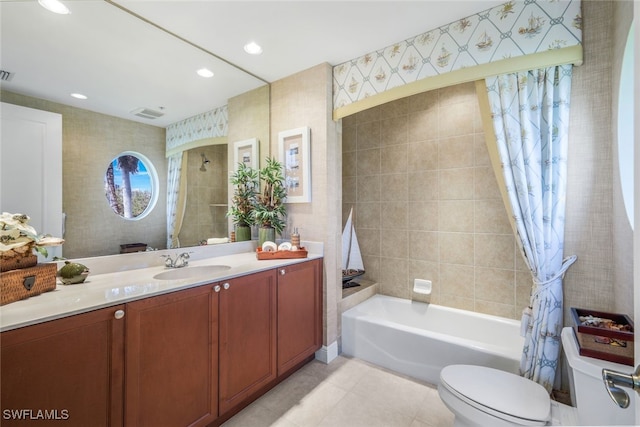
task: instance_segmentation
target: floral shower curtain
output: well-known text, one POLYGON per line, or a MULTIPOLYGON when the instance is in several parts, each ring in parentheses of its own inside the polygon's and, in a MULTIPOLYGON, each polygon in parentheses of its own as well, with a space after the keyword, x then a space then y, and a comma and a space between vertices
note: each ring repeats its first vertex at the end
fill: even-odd
POLYGON ((493 123, 508 196, 513 211, 519 245, 533 277, 530 305, 523 313, 523 329, 526 334, 520 368, 521 375, 540 383, 550 392, 553 386, 560 350, 560 335, 563 324, 563 303, 562 280, 565 272, 576 259, 574 255, 563 260, 564 223, 569 115, 572 65, 565 65, 486 78, 486 82, 493 123))
POLYGON ((185 211, 186 201, 187 170, 186 166, 188 163, 188 151, 183 151, 170 156, 168 160, 167 200, 167 248, 176 248, 180 247, 179 236, 185 211))

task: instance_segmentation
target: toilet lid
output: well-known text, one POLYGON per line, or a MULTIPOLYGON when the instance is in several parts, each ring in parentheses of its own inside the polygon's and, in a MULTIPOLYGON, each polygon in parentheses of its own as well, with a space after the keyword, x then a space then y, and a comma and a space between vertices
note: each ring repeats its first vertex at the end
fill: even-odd
POLYGON ((514 417, 519 419, 544 422, 550 418, 550 400, 548 392, 539 384, 514 374, 488 367, 468 365, 451 365, 444 368, 441 372, 440 380, 443 386, 469 403, 479 409, 502 418, 514 417))

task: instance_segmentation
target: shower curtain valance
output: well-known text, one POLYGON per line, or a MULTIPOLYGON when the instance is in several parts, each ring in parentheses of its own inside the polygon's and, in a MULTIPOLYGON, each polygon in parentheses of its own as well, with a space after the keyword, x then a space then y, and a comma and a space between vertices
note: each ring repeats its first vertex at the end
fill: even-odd
POLYGON ((220 142, 215 142, 217 138, 226 137, 228 133, 228 106, 226 105, 204 113, 191 117, 179 122, 169 125, 166 129, 166 157, 189 149, 220 142))
POLYGON ((582 61, 582 17, 580 0, 556 1, 514 0, 457 21, 333 67, 333 89, 334 120, 390 101, 426 91, 461 83, 479 80, 494 75, 565 64, 581 65, 582 61))

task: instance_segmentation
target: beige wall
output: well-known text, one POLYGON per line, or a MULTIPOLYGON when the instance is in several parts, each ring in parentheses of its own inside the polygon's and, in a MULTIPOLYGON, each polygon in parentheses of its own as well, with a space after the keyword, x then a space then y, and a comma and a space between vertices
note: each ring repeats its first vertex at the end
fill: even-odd
POLYGON ((332 67, 328 64, 322 64, 275 82, 271 86, 271 155, 278 158, 278 132, 306 126, 311 128, 311 137, 312 203, 287 204, 288 219, 283 237, 287 239, 293 227, 298 227, 302 240, 320 241, 325 243, 324 288, 324 344, 329 345, 336 341, 338 324, 337 302, 341 285, 339 281, 340 245, 340 166, 341 158, 340 151, 339 124, 332 120, 332 67))
POLYGON ((454 307, 513 318, 517 318, 528 295, 528 283, 523 293, 516 287, 517 267, 525 268, 516 252, 516 245, 487 152, 474 83, 468 83, 412 96, 365 111, 343 120, 343 221, 353 205, 357 233, 365 264, 366 277, 379 283, 382 294, 411 299, 414 279, 427 279, 433 282, 431 302, 454 307))
POLYGON ((612 131, 613 193, 613 230, 614 274, 614 311, 624 313, 633 317, 634 312, 633 305, 633 231, 627 216, 621 191, 619 168, 618 139, 617 127, 618 115, 618 104, 620 88, 620 74, 623 55, 633 15, 633 1, 618 1, 613 4, 614 21, 613 32, 612 91, 612 131))
POLYGON ((179 237, 181 246, 193 246, 198 245, 200 241, 215 237, 229 237, 226 214, 227 208, 227 144, 206 146, 188 151, 187 202, 183 224, 179 237), (202 161, 201 153, 211 162, 205 166, 206 171, 201 171, 202 161))
MULTIPOLYGON (((564 280, 565 296, 565 323, 568 319, 569 307, 591 308, 606 311, 614 310, 614 282, 615 258, 613 248, 613 237, 612 126, 612 115, 611 108, 613 87, 611 82, 612 40, 612 30, 615 26, 612 13, 613 9, 612 2, 596 1, 586 1, 582 3, 584 22, 583 38, 585 53, 584 65, 574 68, 572 85, 569 152, 568 157, 567 204, 565 237, 565 254, 578 254, 578 260, 569 270, 564 280)), ((627 287, 617 290, 626 293, 630 291, 627 287)))
POLYGON ((63 210, 67 215, 65 240, 63 255, 68 258, 86 257, 119 253, 120 244, 143 242, 153 247, 166 248, 166 186, 165 129, 51 102, 2 91, 2 102, 63 114, 63 210), (155 209, 144 219, 133 221, 125 220, 112 211, 105 197, 104 175, 111 160, 124 151, 136 151, 149 158, 157 170, 159 181, 159 197, 155 209))

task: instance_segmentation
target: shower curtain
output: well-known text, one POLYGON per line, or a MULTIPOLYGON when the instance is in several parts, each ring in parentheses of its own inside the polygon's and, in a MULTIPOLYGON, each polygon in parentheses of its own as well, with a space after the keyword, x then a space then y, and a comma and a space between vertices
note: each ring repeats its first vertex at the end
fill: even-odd
POLYGON ((562 280, 565 272, 576 259, 574 255, 563 260, 564 223, 569 115, 572 65, 564 65, 486 78, 486 83, 493 124, 508 197, 514 217, 518 243, 533 277, 530 305, 523 313, 523 326, 525 341, 520 368, 521 375, 540 383, 550 392, 553 386, 560 352, 560 335, 563 324, 563 303, 562 280))
POLYGON ((183 151, 170 156, 168 160, 167 200, 167 248, 176 248, 180 247, 179 236, 183 221, 186 204, 186 195, 187 177, 188 151, 183 151))

